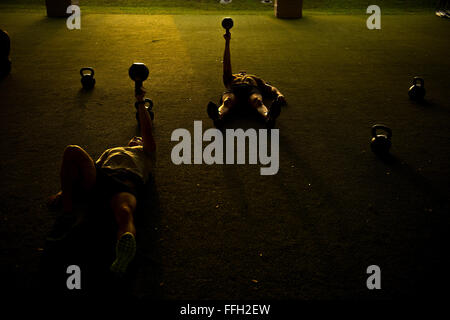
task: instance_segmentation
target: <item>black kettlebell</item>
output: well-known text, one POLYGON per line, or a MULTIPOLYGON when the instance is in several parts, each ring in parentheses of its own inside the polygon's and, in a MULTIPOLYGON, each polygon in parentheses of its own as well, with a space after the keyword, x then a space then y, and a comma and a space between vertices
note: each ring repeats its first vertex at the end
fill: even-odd
POLYGON ((424 86, 424 82, 423 78, 422 78, 415 76, 412 82, 413 85, 409 88, 409 92, 408 92, 410 99, 418 101, 423 100, 426 92, 424 86))
POLYGON ((94 78, 94 69, 90 67, 85 67, 80 69, 81 81, 81 83, 84 89, 89 90, 90 90, 94 87, 96 82, 94 78))
MULTIPOLYGON (((144 101, 146 110, 149 112, 150 117, 153 122, 154 119, 154 113, 152 110, 153 106, 153 102, 151 99, 147 98, 145 98, 144 101)), ((140 125, 139 112, 137 110, 136 112, 136 119, 139 125, 140 125)), ((136 110, 138 109, 139 103, 137 102, 136 101, 135 106, 136 110)))
POLYGON ((222 20, 222 26, 225 30, 226 28, 226 32, 229 33, 229 30, 233 27, 234 23, 232 19, 233 18, 227 17, 222 20))
POLYGON ((377 124, 372 127, 371 132, 372 136, 371 143, 371 148, 373 152, 377 154, 384 155, 388 154, 391 147, 391 144, 392 130, 384 125, 380 124, 377 124), (378 134, 377 131, 379 130, 383 130, 386 134, 378 134))

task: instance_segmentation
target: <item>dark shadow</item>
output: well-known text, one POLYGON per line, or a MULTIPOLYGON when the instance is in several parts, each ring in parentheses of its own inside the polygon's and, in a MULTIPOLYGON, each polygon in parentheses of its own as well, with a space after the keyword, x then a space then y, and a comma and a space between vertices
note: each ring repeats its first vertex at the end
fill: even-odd
POLYGON ((447 107, 437 103, 432 100, 426 99, 419 101, 410 100, 411 104, 423 110, 428 110, 432 111, 449 113, 450 111, 448 108, 448 105, 447 107))
POLYGON ((419 190, 426 196, 428 201, 430 201, 430 205, 432 204, 436 204, 440 207, 448 207, 448 195, 444 193, 439 189, 434 186, 430 181, 410 166, 405 161, 390 153, 383 155, 376 155, 376 158, 383 162, 387 166, 394 172, 398 174, 406 180, 412 185, 419 190))
POLYGON ((145 281, 144 287, 152 292, 151 297, 156 298, 160 297, 159 280, 161 276, 159 252, 157 244, 160 216, 159 205, 159 199, 153 177, 147 184, 140 199, 135 215, 137 250, 136 257, 130 265, 125 276, 119 277, 110 272, 109 268, 115 257, 116 225, 112 213, 95 204, 91 204, 78 209, 87 213, 87 218, 79 225, 73 226, 76 219, 74 215, 69 216, 61 214, 57 218, 55 224, 47 237, 39 269, 38 291, 41 296, 59 299, 85 298, 89 299, 99 297, 103 300, 120 300, 125 299, 136 300, 137 295, 134 289, 137 281, 145 281), (66 283, 69 276, 66 272, 69 265, 78 265, 81 270, 81 290, 68 290, 66 283))
POLYGON ((432 107, 436 106, 436 104, 430 100, 425 99, 421 100, 414 100, 410 99, 411 103, 418 106, 428 107, 432 107))
MULTIPOLYGON (((31 24, 27 26, 33 28, 33 27, 52 26, 60 26, 63 30, 67 30, 66 22, 67 18, 68 17, 48 17, 47 15, 43 15, 39 20, 36 20, 31 24)), ((58 29, 52 29, 55 30, 60 30, 58 29)))
POLYGON ((89 90, 83 89, 85 88, 80 88, 77 94, 77 103, 80 108, 86 108, 87 106, 87 104, 92 95, 94 89, 89 90))

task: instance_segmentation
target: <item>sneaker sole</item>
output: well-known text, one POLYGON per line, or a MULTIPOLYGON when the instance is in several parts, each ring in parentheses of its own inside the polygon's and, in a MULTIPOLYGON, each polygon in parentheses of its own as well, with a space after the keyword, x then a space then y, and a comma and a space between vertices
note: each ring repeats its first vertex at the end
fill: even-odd
POLYGON ((115 261, 111 264, 110 270, 115 273, 125 273, 129 264, 134 258, 136 251, 136 243, 135 238, 133 234, 129 232, 123 234, 117 242, 116 247, 116 257, 115 261))

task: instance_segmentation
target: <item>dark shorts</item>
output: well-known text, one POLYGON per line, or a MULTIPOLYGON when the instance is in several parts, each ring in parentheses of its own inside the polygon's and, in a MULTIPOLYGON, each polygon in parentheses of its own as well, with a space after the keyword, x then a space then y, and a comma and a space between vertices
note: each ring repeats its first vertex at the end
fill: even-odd
POLYGON ((128 170, 124 169, 117 169, 103 168, 96 165, 96 189, 98 193, 102 196, 106 198, 110 198, 116 194, 120 193, 125 192, 132 194, 137 198, 144 185, 144 183, 140 176, 128 170))
POLYGON ((261 94, 260 90, 256 87, 246 84, 242 84, 238 85, 232 85, 232 87, 224 92, 221 99, 221 104, 223 100, 223 96, 226 94, 233 93, 236 97, 238 101, 246 103, 252 94, 261 94))

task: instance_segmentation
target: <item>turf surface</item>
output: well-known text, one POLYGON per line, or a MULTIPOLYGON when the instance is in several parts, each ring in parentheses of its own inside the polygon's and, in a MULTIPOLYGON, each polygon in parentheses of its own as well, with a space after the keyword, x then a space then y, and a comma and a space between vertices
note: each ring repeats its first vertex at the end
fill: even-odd
MULTIPOLYGON (((133 86, 126 73, 133 61, 144 61, 150 68, 150 80, 146 82, 148 94, 155 102, 155 134, 158 145, 158 161, 151 198, 156 206, 140 214, 153 214, 138 227, 138 253, 130 290, 137 297, 192 299, 294 299, 372 298, 413 297, 428 295, 444 272, 442 267, 448 208, 450 147, 448 74, 449 22, 428 14, 383 16, 381 31, 366 30, 364 15, 308 15, 297 21, 279 20, 269 15, 236 15, 232 36, 233 71, 246 70, 261 76, 275 85, 284 93, 289 103, 280 116, 280 173, 271 177, 259 176, 259 166, 174 166, 170 159, 170 133, 177 128, 193 129, 193 120, 203 120, 204 129, 212 127, 205 111, 208 100, 215 101, 223 89, 221 82, 222 30, 219 23, 222 15, 128 15, 88 14, 83 16, 81 31, 67 31, 64 20, 47 19, 43 14, 0 13, 0 20, 12 37, 13 73, 1 82, 1 190, 2 275, 7 275, 10 286, 18 291, 34 290, 39 281, 37 271, 47 236, 60 216, 46 211, 45 198, 59 189, 58 173, 62 151, 67 144, 79 144, 95 158, 106 148, 126 143, 135 132, 133 86), (385 163, 374 157, 369 148, 370 126, 381 121, 393 128, 393 163, 385 163), (413 75, 423 75, 428 93, 426 105, 414 104, 407 99, 407 90, 413 75), (80 91, 78 68, 87 65, 95 67, 97 84, 91 94, 80 91), (383 273, 382 291, 374 292, 366 289, 366 268, 373 263, 379 265, 383 273)), ((249 120, 233 124, 249 127, 257 124, 249 120)))
MULTIPOLYGON (((84 12, 109 13, 157 14, 184 14, 188 13, 193 14, 229 14, 233 13, 246 14, 269 14, 273 13, 274 3, 270 4, 262 4, 260 0, 237 0, 233 1, 229 4, 220 4, 220 0, 117 0, 113 1, 107 0, 83 0, 78 2, 84 12)), ((364 14, 367 7, 374 3, 367 0, 343 0, 339 1, 327 0, 316 0, 312 1, 303 1, 303 8, 307 11, 313 11, 317 13, 327 13, 325 14, 343 13, 364 14)), ((401 13, 423 11, 430 11, 435 8, 437 1, 433 0, 408 0, 404 1, 396 0, 379 0, 375 3, 382 8, 384 14, 395 13, 401 13)), ((33 11, 45 9, 44 1, 38 0, 2 0, 0 6, 5 10, 29 10, 33 11)))

